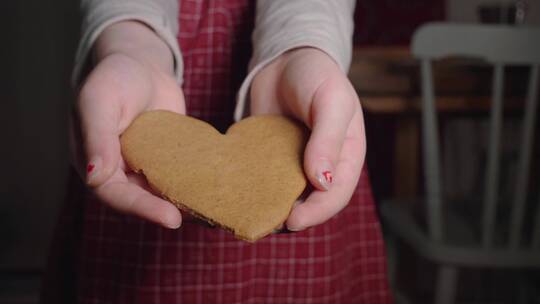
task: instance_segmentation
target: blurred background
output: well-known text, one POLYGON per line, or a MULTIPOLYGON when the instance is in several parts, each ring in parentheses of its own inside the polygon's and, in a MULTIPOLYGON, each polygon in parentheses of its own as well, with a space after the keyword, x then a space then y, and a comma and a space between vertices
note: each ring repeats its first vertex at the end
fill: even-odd
MULTIPOLYGON (((0 85, 0 137, 3 142, 0 157, 3 163, 0 177, 0 303, 38 303, 41 280, 57 215, 65 194, 68 173, 67 116, 74 97, 68 82, 79 32, 78 2, 68 0, 56 0, 53 5, 50 1, 3 1, 0 5, 0 29, 3 39, 0 60, 2 69, 0 85)), ((501 23, 540 26, 540 1, 460 0, 358 0, 356 14, 355 51, 350 77, 362 100, 366 118, 368 145, 367 161, 377 201, 404 200, 420 196, 424 190, 423 183, 420 126, 420 76, 418 63, 408 50, 412 35, 419 26, 430 21, 444 21, 464 23, 501 23)), ((444 62, 437 65, 436 85, 446 97, 439 109, 444 118, 441 140, 451 153, 443 153, 443 173, 446 182, 444 193, 450 197, 462 197, 475 194, 481 186, 480 166, 472 166, 483 162, 482 151, 486 148, 485 116, 490 106, 485 97, 491 93, 491 69, 485 66, 471 68, 444 62)), ((432 303, 434 266, 422 261, 405 245, 392 241, 388 246, 391 263, 398 264, 395 284, 406 290, 403 297, 395 296, 400 302, 412 297, 411 303, 432 303), (399 249, 399 259, 393 254, 399 249)), ((460 282, 460 299, 469 303, 513 303, 514 289, 499 288, 513 285, 507 279, 514 276, 486 271, 472 271, 467 282, 460 282)), ((521 119, 517 118, 504 125, 501 158, 509 163, 516 159, 521 119)), ((507 82, 510 91, 522 92, 527 85, 528 69, 508 69, 507 82)), ((511 181, 513 166, 503 167, 504 175, 511 181)), ((538 287, 540 283, 532 273, 526 283, 538 287)), ((538 169, 532 170, 531 179, 538 189, 538 169)), ((525 303, 540 303, 534 294, 525 303)), ((532 166, 538 165, 538 152, 534 152, 532 166)))
POLYGON ((79 30, 78 1, 57 0, 53 1, 2 1, 0 5, 0 31, 3 41, 0 48, 0 76, 0 99, 2 106, 0 113, 0 128, 2 169, 0 175, 0 279, 0 303, 37 303, 41 275, 45 265, 57 214, 64 197, 68 170, 67 135, 67 116, 69 104, 73 102, 72 93, 68 81, 79 30))

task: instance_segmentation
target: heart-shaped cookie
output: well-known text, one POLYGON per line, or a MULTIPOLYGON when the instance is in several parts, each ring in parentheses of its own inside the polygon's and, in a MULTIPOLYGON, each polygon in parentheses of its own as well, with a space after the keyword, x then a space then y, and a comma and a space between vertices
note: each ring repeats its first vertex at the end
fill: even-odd
POLYGON ((163 197, 182 209, 187 210, 196 216, 233 232, 237 238, 253 241, 264 237, 285 221, 294 203, 307 185, 302 166, 303 153, 307 138, 307 130, 299 123, 285 117, 272 115, 253 116, 232 125, 224 135, 207 123, 197 119, 167 111, 152 111, 139 115, 121 136, 122 154, 128 165, 136 172, 144 174, 151 187, 163 197))

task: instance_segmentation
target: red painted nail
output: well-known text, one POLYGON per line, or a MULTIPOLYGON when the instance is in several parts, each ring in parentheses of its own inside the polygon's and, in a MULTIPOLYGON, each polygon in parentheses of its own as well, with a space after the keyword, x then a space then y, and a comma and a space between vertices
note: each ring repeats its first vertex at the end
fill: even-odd
POLYGON ((327 171, 323 172, 323 175, 326 180, 328 183, 332 183, 333 181, 333 177, 331 172, 330 171, 327 171))
POLYGON ((91 163, 90 162, 87 166, 86 171, 87 169, 87 173, 91 173, 95 167, 95 165, 91 163))

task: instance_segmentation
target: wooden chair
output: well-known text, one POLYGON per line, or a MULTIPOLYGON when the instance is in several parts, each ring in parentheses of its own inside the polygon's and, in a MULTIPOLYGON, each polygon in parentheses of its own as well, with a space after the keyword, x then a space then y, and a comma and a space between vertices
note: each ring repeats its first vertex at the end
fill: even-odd
POLYGON ((435 298, 433 302, 439 304, 452 304, 455 300, 460 267, 475 267, 501 269, 521 269, 540 268, 540 203, 533 203, 534 217, 532 225, 524 225, 526 212, 531 205, 527 201, 531 156, 536 121, 540 58, 540 28, 513 27, 494 25, 466 25, 433 23, 422 26, 414 35, 412 45, 412 54, 421 61, 422 93, 422 118, 423 160, 426 192, 424 201, 425 229, 411 213, 404 202, 395 201, 381 202, 381 212, 385 228, 392 236, 406 242, 421 256, 435 263, 438 269, 435 284, 435 298), (477 202, 481 211, 476 219, 469 221, 452 212, 452 206, 443 196, 440 165, 438 127, 431 61, 453 56, 481 58, 494 66, 492 97, 492 104, 489 115, 489 147, 487 154, 483 198, 477 202), (500 166, 499 162, 504 92, 504 67, 510 65, 527 65, 531 67, 527 93, 525 98, 517 176, 511 210, 506 216, 507 230, 501 228, 497 215, 497 209, 501 204, 498 193, 500 166), (467 225, 471 227, 472 232, 457 240, 450 235, 455 230, 463 229, 467 225), (503 243, 499 243, 500 231, 509 231, 503 243), (449 214, 458 217, 457 223, 467 223, 457 227, 449 214), (479 232, 475 238, 474 230, 479 232))

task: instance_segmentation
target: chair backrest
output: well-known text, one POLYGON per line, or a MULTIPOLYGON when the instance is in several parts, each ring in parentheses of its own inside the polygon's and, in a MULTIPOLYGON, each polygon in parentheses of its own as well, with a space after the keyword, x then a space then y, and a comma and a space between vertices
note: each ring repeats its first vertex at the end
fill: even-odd
MULTIPOLYGON (((509 247, 516 250, 521 246, 525 211, 530 162, 537 108, 540 55, 540 28, 515 27, 498 25, 467 25, 440 23, 431 23, 423 26, 414 34, 412 45, 412 54, 421 61, 422 93, 422 130, 426 187, 429 233, 434 240, 443 239, 443 227, 441 179, 440 171, 438 130, 432 70, 432 61, 448 57, 473 57, 482 59, 494 65, 492 99, 489 128, 489 140, 483 201, 482 242, 485 247, 493 247, 497 204, 497 192, 499 180, 499 157, 503 102, 504 67, 510 65, 527 65, 531 67, 525 106, 517 176, 509 223, 509 247)), ((540 204, 538 204, 535 216, 531 247, 540 250, 540 204)))

